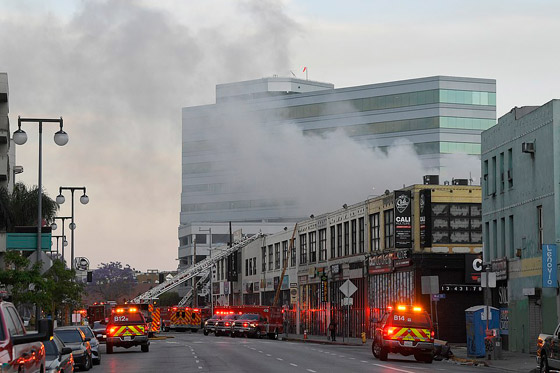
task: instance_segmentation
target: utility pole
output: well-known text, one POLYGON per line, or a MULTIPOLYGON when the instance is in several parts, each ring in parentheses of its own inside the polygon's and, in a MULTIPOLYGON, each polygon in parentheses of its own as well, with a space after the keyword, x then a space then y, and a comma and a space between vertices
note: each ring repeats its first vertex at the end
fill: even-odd
MULTIPOLYGON (((198 296, 197 287, 197 279, 195 275, 193 278, 193 308, 197 308, 198 304, 197 300, 198 296)), ((193 241, 193 268, 196 264, 196 235, 193 241)))

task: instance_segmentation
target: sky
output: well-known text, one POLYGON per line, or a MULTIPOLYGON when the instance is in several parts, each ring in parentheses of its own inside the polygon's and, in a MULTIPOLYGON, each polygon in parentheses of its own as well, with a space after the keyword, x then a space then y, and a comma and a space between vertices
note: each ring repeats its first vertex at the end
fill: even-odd
MULTIPOLYGON (((413 1, 319 0, 190 0, 129 1, 121 0, 2 0, 0 6, 0 72, 8 72, 11 131, 15 130, 18 115, 25 117, 64 118, 64 127, 71 141, 62 148, 51 141, 57 126, 43 126, 43 183, 46 193, 54 199, 60 186, 85 186, 91 202, 81 206, 76 195, 75 255, 88 257, 94 269, 101 262, 120 261, 138 269, 176 270, 181 186, 181 107, 215 103, 215 84, 262 78, 274 75, 306 77, 302 67, 307 67, 309 79, 333 83, 337 88, 437 75, 496 78, 498 118, 516 106, 541 105, 558 96, 560 48, 555 47, 560 30, 558 1, 413 1)), ((36 124, 24 124, 30 140, 16 149, 17 164, 25 169, 16 179, 30 185, 37 185, 38 133, 36 124)), ((59 215, 70 215, 69 193, 59 215)), ((362 195, 373 194, 371 181, 362 195)))

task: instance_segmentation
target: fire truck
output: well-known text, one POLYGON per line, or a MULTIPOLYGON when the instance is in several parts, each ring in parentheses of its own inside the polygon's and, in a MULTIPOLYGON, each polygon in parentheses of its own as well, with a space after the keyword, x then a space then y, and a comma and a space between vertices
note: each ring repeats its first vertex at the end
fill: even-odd
POLYGON ((96 302, 87 308, 87 313, 88 323, 92 326, 96 320, 102 323, 106 323, 111 315, 112 308, 117 303, 113 302, 96 302))
POLYGON ((194 334, 203 327, 203 310, 199 308, 195 308, 174 306, 175 307, 167 307, 167 310, 162 312, 163 318, 162 316, 163 327, 165 331, 175 330, 178 331, 182 331, 191 330, 194 334))
POLYGON ((233 337, 238 336, 267 336, 271 339, 277 339, 279 334, 284 333, 282 307, 246 305, 248 306, 239 306, 219 307, 214 309, 215 313, 219 315, 235 314, 239 315, 239 319, 232 323, 231 331, 230 335, 233 337), (252 317, 250 317, 246 320, 243 319, 243 315, 255 315, 259 317, 255 321, 251 321, 252 317))
POLYGON ((140 303, 135 305, 142 314, 143 314, 148 326, 149 330, 148 332, 150 337, 153 337, 154 334, 159 332, 161 328, 161 312, 160 308, 155 306, 152 302, 148 303, 140 303))

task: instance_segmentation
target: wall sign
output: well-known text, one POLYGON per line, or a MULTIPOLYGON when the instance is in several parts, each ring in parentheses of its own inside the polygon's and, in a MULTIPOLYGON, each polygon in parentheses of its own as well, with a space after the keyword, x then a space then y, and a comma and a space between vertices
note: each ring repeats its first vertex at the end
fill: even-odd
POLYGON ((542 288, 557 288, 557 248, 556 244, 543 244, 542 247, 542 288))
POLYGON ((420 244, 421 248, 430 247, 432 246, 431 219, 431 189, 424 189, 419 192, 419 207, 420 211, 419 215, 420 229, 420 244))
POLYGON ((492 260, 491 265, 491 271, 496 273, 496 280, 500 281, 501 280, 507 280, 507 272, 508 264, 507 259, 508 258, 504 257, 503 258, 497 259, 492 260))
POLYGON ((445 284, 441 286, 441 292, 473 292, 482 292, 482 287, 478 285, 456 284, 445 284))
POLYGON ((481 271, 483 270, 482 254, 465 254, 465 284, 480 284, 481 271))
POLYGON ((395 227, 395 248, 411 248, 412 242, 412 222, 411 213, 412 209, 411 202, 411 191, 395 191, 394 194, 395 200, 394 205, 395 227))

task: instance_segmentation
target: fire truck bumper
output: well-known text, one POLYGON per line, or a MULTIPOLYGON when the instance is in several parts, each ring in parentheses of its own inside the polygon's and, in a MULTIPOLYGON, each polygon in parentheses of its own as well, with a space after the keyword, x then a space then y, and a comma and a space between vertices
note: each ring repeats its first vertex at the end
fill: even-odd
POLYGON ((434 344, 430 342, 418 342, 408 341, 388 340, 384 340, 383 345, 391 352, 400 353, 404 355, 411 355, 415 353, 433 353, 434 349, 434 344))
POLYGON ((107 343, 114 345, 112 346, 124 347, 126 348, 140 345, 149 344, 149 339, 147 335, 134 335, 136 336, 114 337, 107 337, 107 343))

